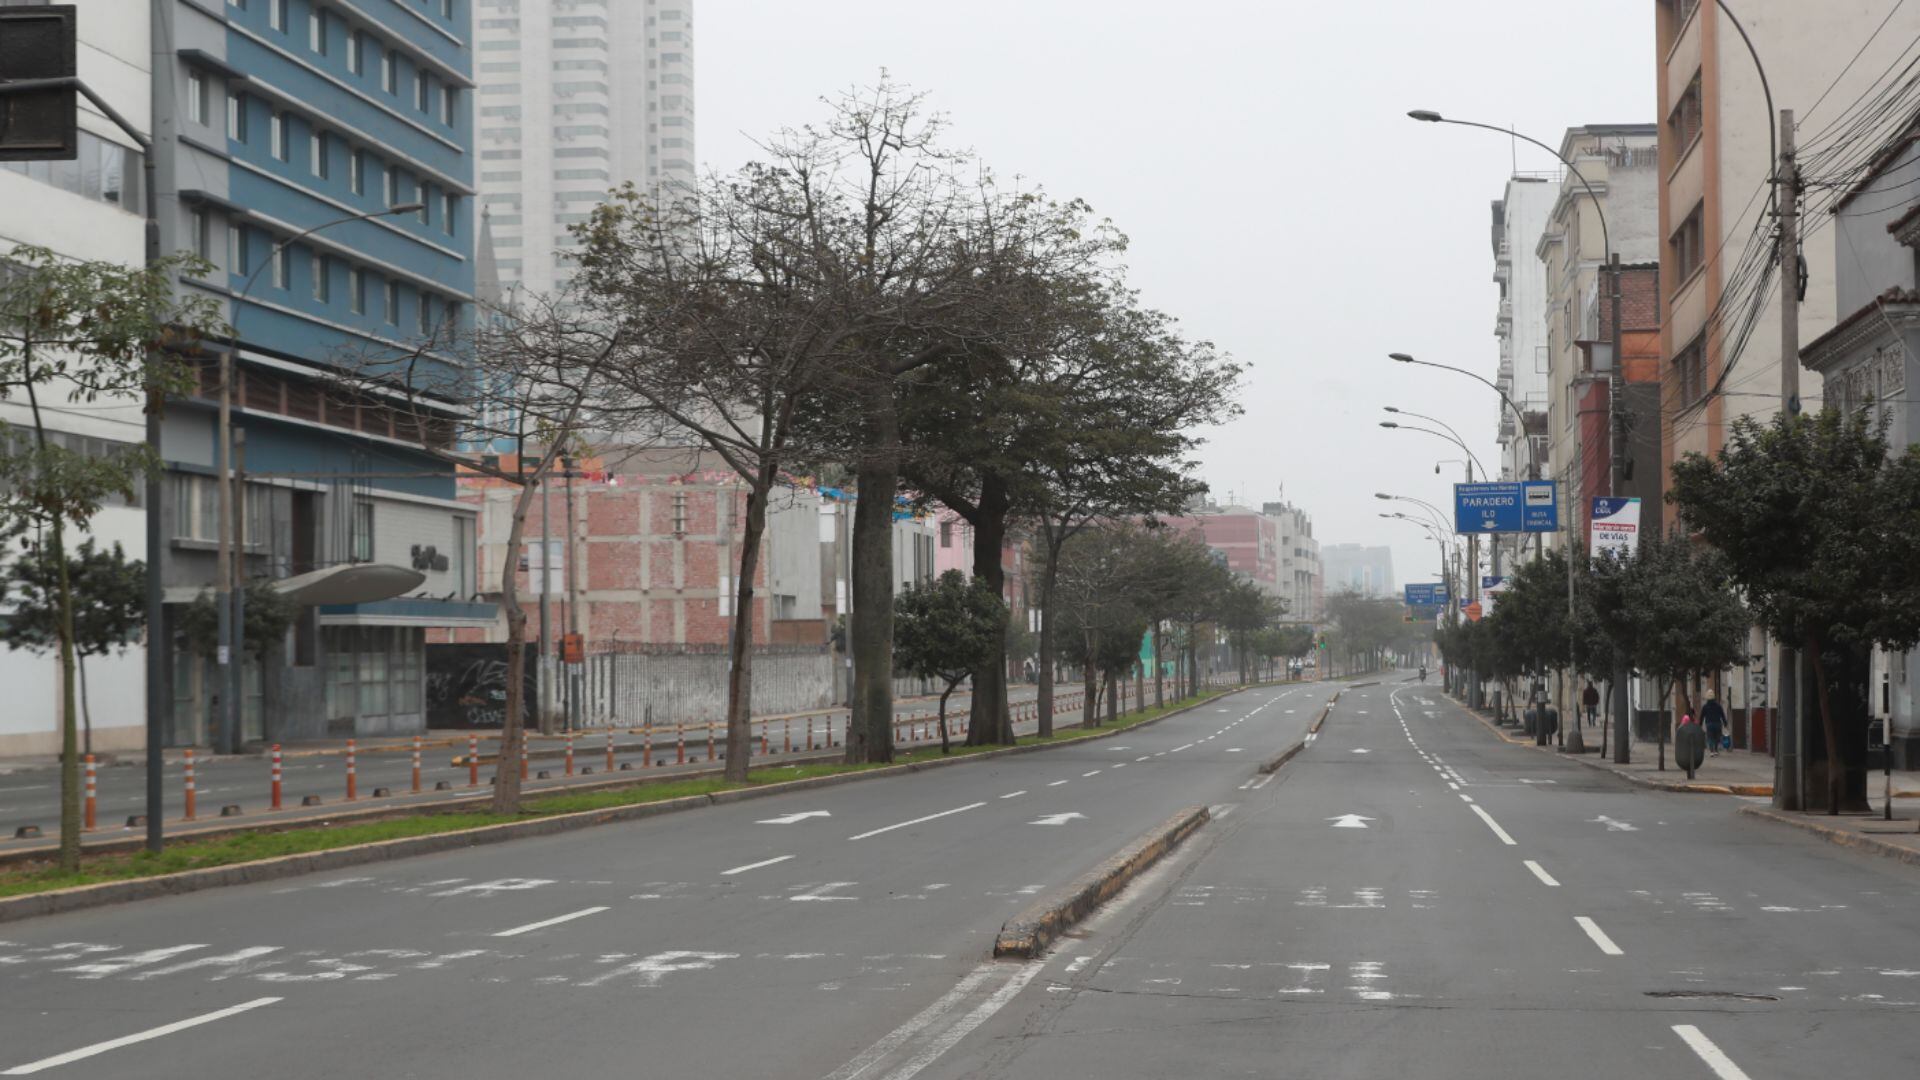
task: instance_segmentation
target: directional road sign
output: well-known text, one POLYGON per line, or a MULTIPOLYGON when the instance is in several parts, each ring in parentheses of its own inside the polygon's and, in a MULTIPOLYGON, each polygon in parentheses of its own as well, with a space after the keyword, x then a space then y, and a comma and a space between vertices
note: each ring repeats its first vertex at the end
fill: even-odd
POLYGON ((1523 481, 1461 484, 1455 484, 1456 531, 1464 533, 1512 533, 1551 532, 1559 530, 1557 486, 1553 481, 1523 481))

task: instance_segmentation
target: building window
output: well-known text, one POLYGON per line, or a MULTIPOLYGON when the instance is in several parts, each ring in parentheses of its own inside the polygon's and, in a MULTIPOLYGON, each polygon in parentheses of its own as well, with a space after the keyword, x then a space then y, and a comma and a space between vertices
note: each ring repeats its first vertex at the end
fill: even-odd
POLYGON ((1681 225, 1670 238, 1671 261, 1675 268, 1674 281, 1683 282, 1702 266, 1704 261, 1703 212, 1704 202, 1695 206, 1681 225))
POLYGON ((270 120, 270 153, 272 157, 283 162, 289 160, 291 136, 291 116, 283 112, 275 112, 270 120))
POLYGON ((288 0, 268 0, 268 20, 271 28, 278 31, 285 32, 288 26, 288 0))
POLYGON ((398 169, 389 164, 384 170, 383 189, 385 206, 391 207, 399 203, 399 176, 398 169))
POLYGON ((349 158, 349 179, 351 192, 356 195, 364 195, 365 153, 357 147, 350 151, 349 158))
POLYGON ((474 576, 475 568, 475 518, 457 514, 453 519, 453 540, 449 558, 449 572, 460 600, 470 598, 476 591, 474 576))
POLYGON ((310 136, 310 168, 313 175, 321 179, 327 179, 330 172, 328 156, 328 137, 325 132, 315 131, 310 136))
POLYGON ((230 92, 228 96, 228 116, 227 123, 229 140, 244 143, 248 140, 247 124, 246 95, 238 93, 230 92))
POLYGON ((416 95, 415 93, 416 108, 421 112, 430 114, 432 98, 430 81, 425 72, 418 73, 415 81, 416 95))
POLYGON ((189 237, 193 252, 200 259, 211 261, 210 246, 210 222, 208 213, 203 209, 197 207, 190 211, 189 230, 189 237))
POLYGON ((366 284, 364 272, 359 267, 350 267, 348 276, 350 309, 353 314, 362 315, 366 314, 366 284))
POLYGON ((1676 355, 1673 361, 1675 386, 1678 390, 1680 403, 1684 406, 1693 404, 1705 395, 1704 337, 1698 337, 1676 355))
POLYGON ((390 325, 398 326, 399 322, 400 288, 397 280, 389 278, 385 281, 384 294, 384 319, 390 325))
POLYGON ((247 254, 246 229, 242 226, 230 226, 228 231, 229 247, 228 256, 229 272, 238 275, 247 274, 247 254))
POLYGON ((374 502, 370 499, 358 498, 352 503, 349 546, 349 562, 371 562, 374 557, 374 502))
POLYGON ((364 59, 365 37, 360 31, 355 30, 348 35, 347 44, 347 68, 352 74, 359 75, 364 74, 364 59))
POLYGON ((274 248, 269 257, 272 263, 272 283, 275 288, 284 289, 289 287, 292 259, 292 247, 288 245, 281 245, 274 248))
POLYGON ((449 192, 443 194, 443 205, 441 226, 444 233, 449 236, 455 235, 455 219, 458 206, 458 195, 449 192))
POLYGON ((197 69, 188 72, 188 98, 190 119, 197 124, 204 125, 209 122, 209 84, 205 73, 197 69))
POLYGON ((1668 130, 1677 153, 1685 151, 1700 133, 1703 122, 1701 75, 1696 71, 1687 89, 1673 108, 1668 118, 1668 130))
POLYGON ((316 8, 309 13, 309 28, 310 48, 316 55, 325 56, 328 52, 326 12, 316 8))
POLYGON ((180 473, 172 473, 174 502, 173 537, 180 539, 214 542, 219 538, 216 487, 214 477, 180 473))
POLYGON ((381 88, 391 95, 398 95, 398 67, 396 54, 392 48, 383 48, 381 55, 381 88))
POLYGON ((455 125, 458 106, 458 88, 451 85, 442 87, 441 100, 441 119, 443 123, 450 127, 455 125))
POLYGON ((331 297, 330 281, 331 261, 328 257, 315 253, 311 260, 312 290, 313 299, 320 304, 329 304, 331 297))

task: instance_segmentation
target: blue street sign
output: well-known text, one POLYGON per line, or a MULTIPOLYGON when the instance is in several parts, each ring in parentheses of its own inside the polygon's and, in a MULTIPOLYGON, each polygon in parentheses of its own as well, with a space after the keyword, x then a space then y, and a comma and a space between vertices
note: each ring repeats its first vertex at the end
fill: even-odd
POLYGON ((1444 607, 1446 602, 1446 590, 1444 585, 1437 583, 1427 583, 1423 584, 1408 584, 1404 586, 1406 604, 1411 607, 1444 607))
POLYGON ((1462 484, 1455 484, 1456 531, 1463 533, 1518 533, 1549 532, 1558 531, 1557 485, 1551 481, 1524 481, 1462 484))
POLYGON ((1497 588, 1505 580, 1505 576, 1491 576, 1483 575, 1481 579, 1481 586, 1483 591, 1497 588))

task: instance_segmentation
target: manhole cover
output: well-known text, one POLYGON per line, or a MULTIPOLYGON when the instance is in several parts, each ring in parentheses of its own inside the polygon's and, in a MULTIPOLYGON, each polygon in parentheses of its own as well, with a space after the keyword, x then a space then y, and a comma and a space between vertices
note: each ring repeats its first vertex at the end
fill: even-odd
POLYGON ((1772 995, 1710 990, 1658 990, 1645 992, 1645 996, 1667 999, 1700 999, 1772 1002, 1780 1000, 1772 995))

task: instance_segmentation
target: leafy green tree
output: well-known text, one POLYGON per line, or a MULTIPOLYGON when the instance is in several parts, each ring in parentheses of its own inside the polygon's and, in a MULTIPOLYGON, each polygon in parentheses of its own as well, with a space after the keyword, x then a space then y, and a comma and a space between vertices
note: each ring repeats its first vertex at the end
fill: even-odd
POLYGON ((79 738, 75 686, 77 666, 74 596, 65 546, 67 528, 84 529, 110 495, 134 496, 136 487, 159 463, 151 447, 135 444, 103 456, 89 456, 49 437, 45 414, 54 396, 79 405, 146 400, 157 409, 167 396, 189 393, 194 383, 192 370, 179 357, 201 339, 224 331, 215 298, 187 290, 176 296, 174 276, 205 277, 212 265, 191 256, 178 256, 131 268, 113 263, 68 261, 45 248, 20 246, 6 254, 6 273, 0 273, 0 397, 24 397, 31 420, 24 439, 0 424, 0 535, 31 529, 43 539, 54 574, 55 629, 62 676, 62 777, 60 867, 78 870, 81 832, 79 738))
POLYGON ((1273 627, 1286 613, 1285 601, 1268 594, 1250 581, 1234 580, 1223 591, 1219 600, 1219 623, 1229 635, 1238 659, 1240 682, 1249 682, 1250 635, 1273 627))
MULTIPOLYGON (((121 653, 137 641, 145 625, 145 563, 128 559, 118 542, 109 550, 99 550, 91 537, 86 537, 69 558, 65 573, 73 599, 73 643, 77 658, 85 753, 92 752, 86 657, 121 653)), ((7 579, 0 580, 0 602, 12 603, 13 613, 0 624, 0 638, 10 649, 54 654, 59 648, 59 568, 52 563, 49 547, 37 544, 27 549, 9 568, 7 579)))
MULTIPOLYGON (((284 641, 287 632, 299 615, 299 606, 276 589, 269 579, 257 579, 247 585, 241 642, 246 652, 261 660, 284 641)), ((193 601, 182 608, 176 618, 177 625, 191 648, 205 659, 215 657, 217 650, 218 605, 214 596, 203 589, 193 601)))
POLYGON ((997 645, 1007 623, 1007 607, 994 589, 977 579, 971 581, 958 570, 948 570, 931 584, 908 589, 895 598, 894 655, 898 671, 918 677, 941 679, 945 684, 939 700, 938 719, 943 754, 951 750, 945 707, 958 683, 1001 661, 997 645))
POLYGON ((1674 465, 1669 496, 1686 525, 1725 555, 1732 581, 1740 588, 1756 621, 1778 640, 1803 650, 1813 670, 1826 761, 1808 763, 1811 781, 1823 767, 1827 811, 1836 815, 1844 804, 1862 808, 1865 798, 1865 709, 1836 710, 1832 673, 1875 646, 1900 651, 1920 642, 1920 588, 1916 588, 1916 526, 1920 526, 1920 453, 1911 447, 1897 459, 1889 456, 1884 424, 1862 410, 1849 415, 1829 407, 1814 415, 1777 416, 1765 427, 1747 418, 1738 419, 1717 459, 1691 453, 1674 465))

